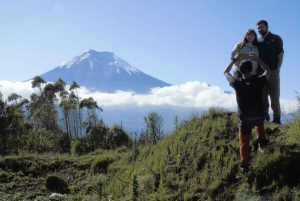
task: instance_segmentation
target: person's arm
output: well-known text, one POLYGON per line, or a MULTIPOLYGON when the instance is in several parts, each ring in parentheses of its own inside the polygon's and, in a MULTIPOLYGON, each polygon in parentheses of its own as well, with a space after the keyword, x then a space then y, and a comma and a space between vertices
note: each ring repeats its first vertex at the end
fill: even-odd
POLYGON ((278 62, 277 69, 280 70, 283 60, 284 53, 282 52, 279 53, 278 62))
POLYGON ((277 67, 278 71, 280 69, 283 62, 284 51, 283 48, 283 41, 280 36, 276 36, 278 37, 278 40, 276 38, 276 41, 278 41, 278 50, 279 54, 278 52, 278 62, 277 67))
POLYGON ((250 52, 249 54, 251 59, 252 59, 256 61, 257 61, 264 71, 263 75, 266 76, 267 80, 268 79, 271 73, 271 71, 269 67, 253 52, 250 52))
POLYGON ((232 59, 230 63, 228 64, 223 73, 227 80, 229 80, 232 76, 230 73, 231 70, 234 63, 238 60, 240 60, 241 53, 239 52, 237 53, 236 53, 234 57, 232 59))
POLYGON ((238 47, 240 46, 239 43, 235 45, 231 53, 231 58, 233 58, 236 54, 237 53, 238 53, 240 48, 238 47))

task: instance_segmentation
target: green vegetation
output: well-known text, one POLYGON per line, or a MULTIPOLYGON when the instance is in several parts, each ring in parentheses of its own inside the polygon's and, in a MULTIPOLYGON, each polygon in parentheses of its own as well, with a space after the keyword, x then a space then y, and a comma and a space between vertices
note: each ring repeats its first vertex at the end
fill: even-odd
MULTIPOLYGON (((265 152, 261 153, 257 151, 255 128, 252 134, 250 155, 251 165, 251 171, 249 175, 241 175, 238 169, 239 157, 238 124, 237 114, 214 108, 199 116, 194 114, 188 120, 178 123, 177 117, 174 118, 175 128, 173 132, 162 136, 161 131, 162 118, 156 113, 151 113, 144 119, 148 126, 146 131, 133 139, 118 124, 110 128, 99 121, 92 109, 99 109, 91 99, 85 99, 85 103, 72 108, 72 113, 65 113, 70 118, 63 124, 68 126, 61 127, 53 121, 47 122, 46 119, 31 117, 32 123, 24 120, 23 108, 17 100, 10 104, 1 98, 1 119, 11 120, 10 124, 1 121, 1 148, 5 148, 0 159, 0 200, 83 200, 87 201, 102 200, 180 200, 184 201, 203 200, 276 200, 295 201, 300 199, 300 136, 300 114, 295 114, 294 119, 284 125, 278 125, 266 122, 265 126, 267 135, 270 141, 265 152), (66 196, 53 198, 48 197, 55 192, 66 196), (79 110, 87 112, 85 116, 78 115, 79 110), (80 120, 82 127, 75 129, 80 120), (82 110, 81 106, 85 106, 87 110, 82 110), (51 125, 51 129, 47 129, 47 124, 51 125), (76 135, 69 135, 77 131, 76 135)), ((48 108, 45 112, 49 115, 56 113, 48 108)), ((14 95, 13 100, 20 97, 14 95)))

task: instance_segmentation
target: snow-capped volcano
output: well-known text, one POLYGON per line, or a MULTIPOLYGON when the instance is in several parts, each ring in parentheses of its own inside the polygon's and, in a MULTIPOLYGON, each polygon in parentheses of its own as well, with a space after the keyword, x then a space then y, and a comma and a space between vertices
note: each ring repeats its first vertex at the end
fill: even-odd
POLYGON ((147 93, 151 88, 158 87, 171 86, 169 84, 150 76, 142 72, 111 52, 98 52, 94 50, 88 50, 81 55, 76 56, 64 62, 60 65, 52 70, 40 75, 46 82, 53 82, 60 78, 69 85, 75 80, 80 86, 84 86, 91 90, 112 93, 118 90, 129 91, 134 91, 138 93, 147 93))

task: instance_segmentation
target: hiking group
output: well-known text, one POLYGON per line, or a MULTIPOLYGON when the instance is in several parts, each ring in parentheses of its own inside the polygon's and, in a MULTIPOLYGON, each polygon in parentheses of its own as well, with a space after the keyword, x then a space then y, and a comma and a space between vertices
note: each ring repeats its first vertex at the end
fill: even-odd
POLYGON ((269 95, 270 97, 271 107, 273 111, 273 123, 281 124, 281 113, 279 100, 280 94, 280 78, 279 74, 283 59, 283 54, 284 52, 282 39, 277 35, 273 34, 269 31, 268 22, 264 20, 261 20, 256 23, 256 28, 261 36, 258 40, 255 30, 251 29, 247 30, 242 42, 235 45, 231 55, 231 61, 225 69, 224 74, 229 83, 234 89, 236 93, 236 99, 238 107, 238 115, 240 119, 239 126, 240 156, 240 170, 243 172, 249 172, 249 145, 252 128, 255 127, 258 135, 257 140, 259 149, 261 152, 268 142, 265 134, 264 121, 270 121, 269 110, 269 95), (233 75, 229 74, 233 66, 233 75))

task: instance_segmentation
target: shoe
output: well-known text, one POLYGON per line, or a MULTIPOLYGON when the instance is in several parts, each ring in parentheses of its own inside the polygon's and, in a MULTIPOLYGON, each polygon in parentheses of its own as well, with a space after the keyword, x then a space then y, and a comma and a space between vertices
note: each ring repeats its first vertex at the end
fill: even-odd
POLYGON ((264 152, 266 148, 269 141, 270 140, 258 140, 258 151, 262 153, 264 152))
POLYGON ((277 124, 281 124, 281 122, 280 118, 274 118, 272 122, 277 124))
POLYGON ((268 121, 270 120, 270 117, 268 113, 265 113, 265 120, 268 121))
POLYGON ((239 168, 242 174, 246 174, 250 172, 249 166, 242 167, 244 166, 239 165, 239 168))

